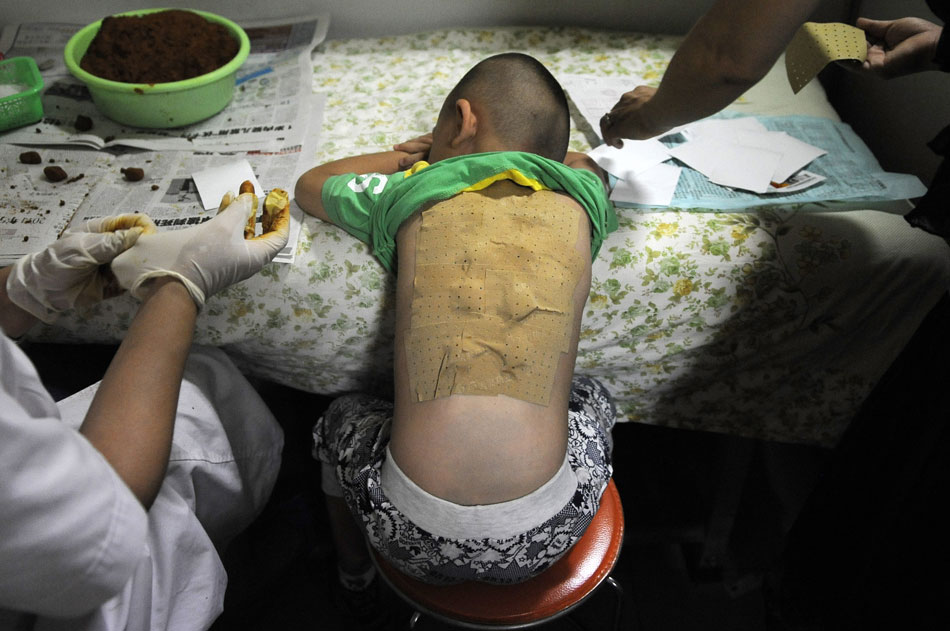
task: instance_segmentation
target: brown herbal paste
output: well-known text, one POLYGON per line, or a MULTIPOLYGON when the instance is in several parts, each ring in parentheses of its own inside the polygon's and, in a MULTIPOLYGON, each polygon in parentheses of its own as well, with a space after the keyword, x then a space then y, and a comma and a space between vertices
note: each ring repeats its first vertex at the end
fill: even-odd
POLYGON ((208 73, 228 63, 238 53, 239 43, 223 25, 210 22, 194 12, 179 10, 169 10, 138 16, 112 16, 104 18, 100 28, 80 62, 81 68, 96 76, 118 82, 151 84, 179 81, 208 73))

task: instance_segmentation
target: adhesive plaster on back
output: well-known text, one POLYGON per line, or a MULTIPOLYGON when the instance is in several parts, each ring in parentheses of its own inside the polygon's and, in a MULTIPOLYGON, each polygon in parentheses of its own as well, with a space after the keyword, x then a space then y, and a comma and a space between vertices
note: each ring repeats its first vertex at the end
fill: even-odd
POLYGON ((415 285, 406 342, 410 389, 419 402, 453 394, 504 395, 543 405, 548 403, 560 354, 568 352, 574 320, 573 291, 585 267, 585 259, 577 253, 578 223, 577 211, 559 200, 553 192, 496 197, 479 193, 463 193, 424 212, 416 247, 415 285))
POLYGON ((785 53, 786 72, 793 92, 797 93, 821 71, 830 62, 840 60, 852 60, 863 62, 867 55, 867 45, 864 30, 842 23, 824 23, 806 22, 799 29, 791 41, 785 53))

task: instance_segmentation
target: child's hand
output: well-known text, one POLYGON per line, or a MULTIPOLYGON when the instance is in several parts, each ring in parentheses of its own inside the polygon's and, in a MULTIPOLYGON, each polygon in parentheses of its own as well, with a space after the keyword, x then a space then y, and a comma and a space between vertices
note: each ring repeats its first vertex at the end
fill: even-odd
POLYGON ((409 155, 399 158, 399 164, 400 169, 408 169, 416 162, 427 159, 432 143, 432 132, 426 134, 410 140, 394 145, 393 150, 407 153, 409 155))

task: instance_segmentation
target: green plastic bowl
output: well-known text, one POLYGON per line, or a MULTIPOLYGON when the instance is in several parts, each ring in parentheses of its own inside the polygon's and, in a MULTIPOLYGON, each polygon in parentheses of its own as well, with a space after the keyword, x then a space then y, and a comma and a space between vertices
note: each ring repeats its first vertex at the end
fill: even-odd
MULTIPOLYGON (((210 21, 222 24, 239 42, 239 50, 235 57, 225 65, 207 74, 181 81, 151 84, 143 83, 125 83, 104 79, 91 74, 80 67, 80 61, 101 26, 101 20, 87 25, 70 38, 64 52, 66 66, 73 75, 85 83, 97 108, 106 116, 115 121, 127 125, 148 128, 168 128, 184 126, 206 119, 223 110, 233 97, 237 70, 247 58, 250 50, 249 38, 242 28, 226 18, 208 12, 188 9, 210 21)), ((115 14, 119 16, 137 16, 168 10, 164 9, 145 9, 115 14)))

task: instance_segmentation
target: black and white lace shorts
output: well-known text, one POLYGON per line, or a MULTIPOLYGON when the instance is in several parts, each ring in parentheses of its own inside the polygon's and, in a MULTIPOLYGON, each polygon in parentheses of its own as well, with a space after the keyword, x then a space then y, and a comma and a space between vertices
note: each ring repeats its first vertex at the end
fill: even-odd
MULTIPOLYGON (((401 571, 430 583, 450 583, 471 580, 499 583, 515 583, 537 575, 561 557, 583 534, 598 509, 601 496, 612 473, 610 458, 612 446, 610 434, 617 413, 605 386, 593 379, 575 375, 572 384, 568 417, 568 451, 563 472, 574 478, 563 506, 548 513, 553 516, 518 533, 501 537, 447 536, 422 527, 397 508, 384 491, 382 472, 385 467, 391 476, 394 463, 386 464, 393 409, 392 402, 361 394, 348 395, 335 399, 314 427, 314 456, 323 463, 323 488, 329 494, 343 496, 352 513, 361 521, 370 544, 401 571)), ((464 511, 474 507, 462 507, 428 496, 439 503, 464 511)), ((510 502, 477 508, 496 511, 510 502)), ((537 491, 513 502, 530 499, 537 491)))

